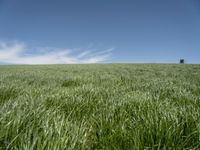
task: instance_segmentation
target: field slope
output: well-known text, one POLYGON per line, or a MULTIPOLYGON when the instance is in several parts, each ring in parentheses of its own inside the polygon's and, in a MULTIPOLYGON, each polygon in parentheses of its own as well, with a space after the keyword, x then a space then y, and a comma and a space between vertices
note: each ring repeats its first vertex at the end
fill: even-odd
POLYGON ((38 150, 49 149, 59 150, 70 149, 157 149, 200 149, 200 65, 190 65, 128 64, 96 64, 92 65, 37 65, 33 66, 25 65, 4 65, 0 66, 0 149, 38 150))

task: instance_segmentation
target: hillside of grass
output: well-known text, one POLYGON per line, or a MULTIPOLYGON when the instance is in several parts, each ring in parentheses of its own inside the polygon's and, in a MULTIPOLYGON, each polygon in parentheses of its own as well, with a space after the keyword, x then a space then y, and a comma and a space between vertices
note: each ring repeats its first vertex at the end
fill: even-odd
POLYGON ((49 149, 53 150, 76 149, 133 149, 137 150, 144 149, 200 149, 200 65, 191 65, 127 64, 96 64, 92 65, 37 65, 33 66, 27 65, 0 65, 0 149, 25 150, 44 150, 49 149))

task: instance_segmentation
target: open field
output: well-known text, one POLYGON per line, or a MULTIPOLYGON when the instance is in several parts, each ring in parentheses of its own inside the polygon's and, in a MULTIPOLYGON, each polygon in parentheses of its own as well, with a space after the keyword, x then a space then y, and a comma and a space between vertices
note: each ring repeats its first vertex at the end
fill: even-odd
POLYGON ((49 149, 59 150, 68 149, 154 149, 200 149, 200 65, 182 65, 134 64, 113 64, 101 65, 95 64, 93 65, 56 65, 16 66, 4 65, 0 66, 0 149, 38 150, 49 149))

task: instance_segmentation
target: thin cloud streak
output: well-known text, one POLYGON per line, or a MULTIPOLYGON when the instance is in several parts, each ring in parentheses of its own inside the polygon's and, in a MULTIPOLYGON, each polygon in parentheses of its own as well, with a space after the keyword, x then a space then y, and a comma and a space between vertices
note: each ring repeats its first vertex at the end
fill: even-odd
POLYGON ((71 64, 92 63, 97 63, 104 62, 110 58, 111 53, 113 50, 113 48, 104 50, 102 51, 98 51, 86 50, 81 52, 75 56, 72 50, 68 49, 54 49, 49 50, 45 48, 44 47, 44 52, 42 49, 38 51, 43 53, 31 54, 29 54, 27 48, 24 44, 17 42, 13 43, 9 44, 11 43, 0 42, 0 62, 4 63, 13 64, 71 64))

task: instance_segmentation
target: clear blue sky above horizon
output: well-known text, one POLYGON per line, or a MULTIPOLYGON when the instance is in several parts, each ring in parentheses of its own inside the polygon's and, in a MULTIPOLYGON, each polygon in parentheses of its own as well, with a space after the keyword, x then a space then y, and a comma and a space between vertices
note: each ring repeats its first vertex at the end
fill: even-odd
MULTIPOLYGON (((0 62, 13 63, 24 63, 18 59, 23 60, 29 64, 28 58, 34 60, 36 57, 39 62, 44 58, 39 55, 50 57, 54 59, 62 58, 64 60, 60 63, 77 62, 105 62, 154 63, 177 63, 180 58, 186 59, 188 63, 200 63, 200 0, 110 0, 0 0, 0 55, 0 62), (10 43, 17 43, 19 53, 15 52, 16 57, 16 61, 9 62, 9 59, 15 59, 11 50, 9 57, 5 50, 9 51, 9 44, 12 50, 17 47, 10 43), (65 53, 60 49, 70 49, 70 57, 65 53), (42 52, 37 50, 43 48, 42 52), (65 59, 70 59, 70 61, 65 61, 65 59), (30 57, 31 54, 35 57, 30 57), (53 55, 58 55, 55 58, 53 55), (27 54, 29 57, 25 58, 27 54), (83 61, 78 59, 85 59, 83 61), (59 50, 59 56, 57 53, 59 50), (21 47, 22 51, 19 50, 21 47)), ((57 60, 55 63, 59 63, 57 60)))

